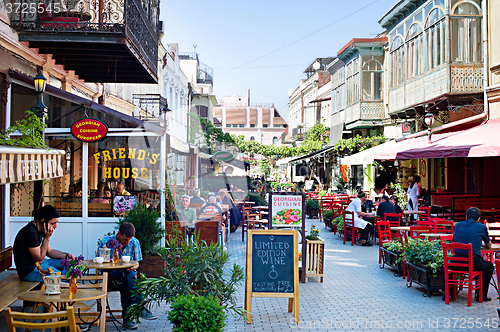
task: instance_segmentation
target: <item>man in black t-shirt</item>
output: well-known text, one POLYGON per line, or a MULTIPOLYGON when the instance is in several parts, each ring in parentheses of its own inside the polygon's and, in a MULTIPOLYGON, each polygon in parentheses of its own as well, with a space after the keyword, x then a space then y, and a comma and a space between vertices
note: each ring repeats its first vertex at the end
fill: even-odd
POLYGON ((50 248, 49 240, 57 226, 58 219, 61 215, 54 207, 47 205, 37 210, 34 217, 34 221, 30 222, 19 231, 15 238, 13 250, 14 260, 19 278, 24 281, 43 281, 36 267, 35 262, 40 262, 42 269, 47 270, 50 266, 55 271, 62 271, 63 267, 60 262, 61 259, 68 258, 73 259, 74 255, 50 248), (46 255, 53 259, 45 259, 46 255))
POLYGON ((390 201, 389 203, 389 199, 387 196, 383 195, 382 197, 382 201, 379 205, 377 209, 377 215, 382 218, 383 221, 386 213, 396 213, 394 206, 390 201))

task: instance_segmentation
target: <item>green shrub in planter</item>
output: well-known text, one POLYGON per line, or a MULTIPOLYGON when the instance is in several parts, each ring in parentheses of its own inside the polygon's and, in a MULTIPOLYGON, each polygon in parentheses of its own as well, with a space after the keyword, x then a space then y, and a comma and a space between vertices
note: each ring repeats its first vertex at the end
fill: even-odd
POLYGON ((185 296, 178 296, 175 301, 171 306, 167 316, 169 320, 175 327, 175 332, 218 332, 223 331, 225 325, 225 320, 227 316, 224 312, 223 308, 213 297, 209 296, 207 297, 188 294, 185 296))
POLYGON ((399 239, 392 239, 391 241, 383 244, 383 247, 388 250, 394 252, 402 252, 403 247, 402 244, 399 239))
POLYGON ((333 218, 333 212, 332 210, 328 210, 323 212, 323 216, 324 220, 332 220, 333 218))
POLYGON ((340 232, 344 230, 344 223, 343 216, 341 215, 337 216, 332 222, 333 223, 336 225, 338 231, 340 232))
POLYGON ((306 211, 309 211, 311 209, 318 209, 320 208, 320 204, 318 200, 316 199, 307 199, 305 202, 305 207, 306 211))
POLYGON ((404 249, 403 259, 407 260, 408 262, 416 265, 421 264, 431 268, 434 275, 436 275, 438 270, 444 267, 444 261, 442 245, 440 240, 429 241, 426 239, 409 239, 408 244, 404 249))

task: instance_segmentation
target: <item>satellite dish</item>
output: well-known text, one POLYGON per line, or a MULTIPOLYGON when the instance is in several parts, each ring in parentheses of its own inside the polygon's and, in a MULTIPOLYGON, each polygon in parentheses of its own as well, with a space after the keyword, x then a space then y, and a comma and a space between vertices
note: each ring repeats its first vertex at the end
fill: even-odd
POLYGON ((315 70, 316 70, 320 69, 321 65, 317 60, 315 63, 314 61, 313 68, 315 70))
POLYGON ((294 91, 291 87, 287 92, 289 97, 293 94, 294 91))

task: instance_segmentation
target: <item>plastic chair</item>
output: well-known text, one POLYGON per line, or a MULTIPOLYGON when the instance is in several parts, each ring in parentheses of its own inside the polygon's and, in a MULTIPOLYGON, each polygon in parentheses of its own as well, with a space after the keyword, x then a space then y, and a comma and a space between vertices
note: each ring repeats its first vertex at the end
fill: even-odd
POLYGON ((416 225, 418 226, 410 226, 410 238, 415 239, 424 239, 427 237, 420 235, 423 233, 433 233, 432 230, 432 228, 428 226, 420 226, 416 225))
POLYGON ((71 332, 76 332, 77 330, 73 306, 69 306, 66 311, 62 311, 49 313, 29 313, 15 312, 11 311, 11 308, 7 308, 4 312, 8 332, 16 332, 16 328, 21 328, 33 330, 40 330, 53 329, 65 327, 71 332), (29 322, 25 322, 29 320, 42 320, 45 321, 41 323, 29 322), (57 319, 52 322, 53 319, 57 319))
POLYGON ((454 234, 454 221, 448 220, 444 220, 442 221, 437 221, 436 224, 436 233, 454 234))
POLYGON ((452 243, 443 243, 443 252, 445 275, 445 304, 449 305, 450 286, 452 289, 452 301, 456 300, 457 287, 468 287, 468 300, 467 305, 471 306, 472 302, 473 290, 479 290, 479 303, 482 303, 483 295, 482 279, 483 275, 482 271, 473 271, 473 263, 472 244, 452 243), (468 257, 462 257, 449 255, 449 251, 453 252, 454 249, 462 249, 468 251, 468 257), (479 278, 473 284, 475 278, 479 278))
POLYGON ((384 243, 387 243, 391 241, 391 235, 390 226, 389 222, 385 221, 379 221, 381 222, 377 222, 377 227, 379 243, 379 264, 381 264, 382 260, 382 253, 381 249, 384 243))
POLYGON ((350 211, 345 211, 344 209, 343 213, 344 223, 344 239, 343 243, 345 246, 346 240, 349 234, 351 237, 351 246, 353 246, 356 239, 360 237, 361 235, 361 229, 355 227, 354 224, 354 212, 350 211))

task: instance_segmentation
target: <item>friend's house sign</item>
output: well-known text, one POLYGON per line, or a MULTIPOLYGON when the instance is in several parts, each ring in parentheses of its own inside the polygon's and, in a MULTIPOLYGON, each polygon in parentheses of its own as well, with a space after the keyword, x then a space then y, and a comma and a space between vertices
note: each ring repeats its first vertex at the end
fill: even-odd
POLYGON ((87 118, 78 121, 74 123, 71 127, 71 132, 74 137, 79 140, 85 142, 95 142, 103 140, 107 136, 108 128, 107 124, 99 120, 91 118, 87 118))

